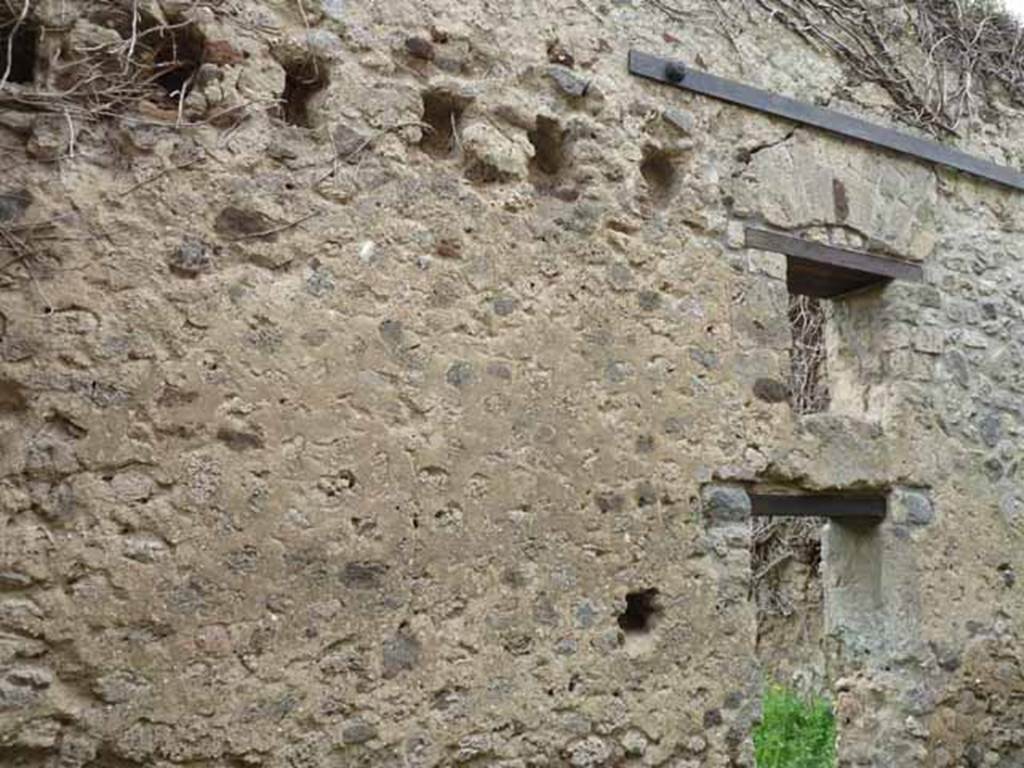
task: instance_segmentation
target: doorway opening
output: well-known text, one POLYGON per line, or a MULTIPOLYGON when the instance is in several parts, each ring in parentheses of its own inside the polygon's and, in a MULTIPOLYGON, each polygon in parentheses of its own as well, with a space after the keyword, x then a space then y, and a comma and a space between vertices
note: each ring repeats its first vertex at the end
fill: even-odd
POLYGON ((833 670, 830 661, 829 631, 837 612, 833 602, 853 600, 866 610, 864 595, 878 594, 873 574, 878 559, 857 543, 876 539, 872 533, 887 515, 886 495, 759 493, 750 493, 751 525, 751 594, 756 616, 755 649, 765 682, 763 720, 754 737, 759 768, 773 765, 765 755, 807 754, 821 760, 807 765, 834 766, 837 726, 829 703, 833 700, 833 670), (858 551, 850 553, 848 543, 858 551))

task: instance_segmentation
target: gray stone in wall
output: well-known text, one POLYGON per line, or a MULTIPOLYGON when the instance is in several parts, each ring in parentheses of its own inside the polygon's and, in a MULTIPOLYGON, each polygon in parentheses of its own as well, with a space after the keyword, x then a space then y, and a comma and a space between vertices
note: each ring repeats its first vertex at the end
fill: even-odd
POLYGON ((590 736, 572 745, 569 751, 569 763, 576 768, 590 768, 607 764, 612 756, 612 748, 603 740, 596 736, 590 736))
POLYGON ((374 725, 359 717, 356 717, 346 722, 343 727, 342 732, 342 739, 345 744, 361 744, 371 740, 377 736, 377 729, 374 725))
POLYGON ((778 403, 785 402, 789 396, 789 389, 785 383, 775 379, 763 377, 758 379, 754 382, 753 389, 754 395, 759 399, 769 403, 778 403))
POLYGON ((6 671, 0 679, 0 712, 27 708, 34 705, 45 690, 50 687, 53 681, 53 674, 45 668, 24 666, 26 667, 15 667, 6 671))
POLYGON ((696 122, 691 113, 674 108, 666 108, 662 113, 663 119, 683 134, 688 136, 693 134, 696 127, 696 122))
POLYGON ((562 92, 569 96, 578 98, 586 95, 589 85, 589 81, 581 77, 566 67, 558 65, 552 65, 548 71, 548 75, 556 84, 562 92))
POLYGON ((459 360, 451 364, 447 370, 446 375, 446 381, 451 385, 460 388, 464 387, 471 383, 473 379, 473 367, 471 363, 459 360))
POLYGON ((934 522, 935 512, 930 496, 924 490, 903 488, 895 490, 890 499, 890 515, 893 522, 900 525, 905 524, 916 526, 924 526, 934 522))
POLYGON ((989 413, 982 418, 978 424, 979 432, 985 445, 988 447, 993 448, 997 446, 1002 437, 1002 421, 999 413, 989 413))
POLYGON ((1005 522, 1011 529, 1018 533, 1024 533, 1024 498, 1017 494, 1013 493, 1007 493, 999 500, 999 508, 1001 515, 1005 522))
POLYGON ((411 670, 416 667, 419 662, 421 651, 421 645, 417 638, 407 629, 403 627, 391 638, 384 642, 382 650, 382 674, 385 679, 390 679, 403 672, 411 670))
POLYGON ((30 205, 32 201, 32 194, 26 189, 18 189, 20 190, 0 191, 0 221, 13 221, 23 215, 30 205))
POLYGON ((714 484, 706 486, 702 489, 702 508, 704 516, 711 523, 725 523, 740 522, 749 518, 751 513, 751 504, 749 496, 743 487, 735 485, 714 484))
POLYGON ((345 0, 323 0, 322 5, 325 15, 334 20, 339 21, 344 19, 345 15, 346 5, 345 0))

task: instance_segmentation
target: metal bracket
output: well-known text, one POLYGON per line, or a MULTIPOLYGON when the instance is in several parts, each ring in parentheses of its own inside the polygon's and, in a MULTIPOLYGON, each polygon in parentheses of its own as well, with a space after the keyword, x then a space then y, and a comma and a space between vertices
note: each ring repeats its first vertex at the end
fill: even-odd
POLYGON ((873 124, 867 121, 690 68, 681 62, 661 58, 637 51, 629 51, 629 70, 632 74, 815 127, 829 132, 951 168, 1019 190, 1024 190, 1024 175, 1015 169, 997 164, 932 141, 873 124))
POLYGON ((923 278, 923 270, 919 265, 882 257, 859 251, 828 245, 778 232, 748 226, 745 230, 745 245, 749 248, 780 253, 787 256, 787 287, 791 293, 824 298, 832 298, 862 288, 896 279, 919 283, 923 278))

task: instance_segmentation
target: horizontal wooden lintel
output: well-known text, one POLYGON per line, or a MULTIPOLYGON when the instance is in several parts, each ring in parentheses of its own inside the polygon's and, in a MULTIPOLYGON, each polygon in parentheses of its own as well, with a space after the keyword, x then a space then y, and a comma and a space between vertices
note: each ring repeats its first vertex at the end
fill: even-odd
POLYGON ((751 514, 756 517, 813 517, 850 520, 881 520, 886 516, 887 503, 885 498, 880 496, 792 495, 763 494, 765 495, 751 495, 751 514))
POLYGON ((820 243, 782 233, 749 226, 745 231, 745 243, 747 247, 784 254, 787 258, 787 282, 790 292, 825 298, 832 298, 861 288, 895 279, 919 283, 923 278, 923 271, 920 265, 874 255, 864 252, 820 243))

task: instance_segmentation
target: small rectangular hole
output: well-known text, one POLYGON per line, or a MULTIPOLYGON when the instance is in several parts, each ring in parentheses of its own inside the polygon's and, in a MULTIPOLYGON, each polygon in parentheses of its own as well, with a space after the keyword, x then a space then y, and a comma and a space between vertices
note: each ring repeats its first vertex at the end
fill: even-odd
POLYGON ((7 10, 0 4, 0 78, 7 72, 6 82, 25 84, 34 82, 39 30, 35 24, 3 12, 7 10))

